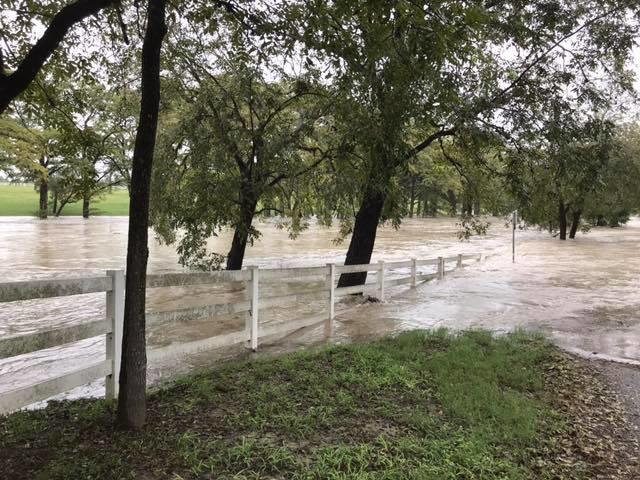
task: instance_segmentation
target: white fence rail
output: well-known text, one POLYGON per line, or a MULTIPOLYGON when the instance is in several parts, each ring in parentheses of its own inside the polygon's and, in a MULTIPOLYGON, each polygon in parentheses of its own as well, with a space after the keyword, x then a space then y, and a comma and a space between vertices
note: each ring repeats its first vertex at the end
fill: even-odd
MULTIPOLYGON (((249 293, 243 301, 212 303, 208 305, 171 311, 147 313, 147 326, 163 322, 182 322, 214 318, 223 315, 243 313, 246 317, 244 329, 213 336, 208 338, 151 349, 148 353, 149 360, 154 361, 172 356, 192 354, 215 348, 245 343, 253 350, 257 350, 260 338, 286 333, 334 318, 336 299, 341 296, 360 293, 370 293, 384 301, 386 288, 407 284, 414 288, 419 282, 445 277, 447 264, 455 262, 455 268, 462 267, 465 260, 482 260, 482 254, 438 258, 358 265, 342 265, 328 264, 324 267, 265 269, 250 267, 244 270, 197 273, 157 274, 147 276, 147 288, 183 287, 222 284, 237 285, 249 293), (326 308, 321 313, 271 325, 260 325, 260 312, 292 302, 300 302, 326 292, 326 308), (341 273, 375 272, 375 281, 361 285, 337 288, 337 281, 341 273), (410 268, 409 276, 388 279, 390 271, 410 268), (292 294, 287 285, 301 283, 309 288, 292 294), (436 272, 420 273, 417 269, 423 266, 436 266, 436 272)), ((91 319, 79 325, 51 329, 30 334, 0 338, 0 360, 102 335, 106 336, 105 359, 85 367, 27 386, 0 394, 0 415, 64 392, 101 378, 105 377, 105 394, 107 398, 117 398, 123 326, 125 278, 123 270, 107 271, 105 276, 0 283, 0 303, 102 292, 106 292, 106 318, 91 319)))

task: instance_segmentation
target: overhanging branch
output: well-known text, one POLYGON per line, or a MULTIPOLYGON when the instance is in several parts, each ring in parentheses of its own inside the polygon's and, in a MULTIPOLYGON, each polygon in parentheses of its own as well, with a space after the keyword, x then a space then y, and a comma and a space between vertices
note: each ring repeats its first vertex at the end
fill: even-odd
POLYGON ((8 75, 3 73, 0 77, 0 114, 4 112, 12 101, 29 86, 48 59, 58 47, 71 27, 88 17, 96 14, 103 9, 114 4, 117 0, 78 0, 62 8, 53 18, 51 22, 41 37, 31 48, 14 72, 8 75))

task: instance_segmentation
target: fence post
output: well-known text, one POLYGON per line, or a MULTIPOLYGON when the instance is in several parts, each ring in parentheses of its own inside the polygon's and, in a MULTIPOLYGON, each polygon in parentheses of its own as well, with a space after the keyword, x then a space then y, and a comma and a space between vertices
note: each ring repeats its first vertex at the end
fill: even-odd
POLYGON ((259 266, 251 266, 247 268, 251 271, 251 303, 250 324, 247 326, 250 333, 250 346, 253 351, 257 351, 258 345, 258 327, 259 305, 259 266))
POLYGON ((464 265, 462 265, 463 259, 463 255, 461 254, 459 254, 457 260, 456 268, 460 268, 464 265))
POLYGON ((412 258, 411 261, 411 287, 415 289, 417 282, 417 262, 416 258, 412 258))
POLYGON ((384 278, 385 274, 384 261, 381 260, 377 263, 379 263, 379 270, 378 272, 379 276, 378 281, 379 297, 380 301, 385 301, 385 300, 384 278))
POLYGON ((332 320, 335 316, 335 263, 328 263, 327 266, 329 270, 328 276, 329 298, 329 319, 332 320))
POLYGON ((119 376, 121 361, 121 355, 124 313, 125 276, 123 270, 109 270, 105 273, 112 279, 112 287, 111 291, 106 292, 106 317, 111 321, 111 332, 106 335, 106 359, 111 360, 112 364, 111 374, 105 378, 105 397, 108 399, 114 399, 118 397, 119 376))
POLYGON ((444 258, 442 257, 438 257, 438 269, 437 271, 438 279, 442 279, 444 276, 444 258))

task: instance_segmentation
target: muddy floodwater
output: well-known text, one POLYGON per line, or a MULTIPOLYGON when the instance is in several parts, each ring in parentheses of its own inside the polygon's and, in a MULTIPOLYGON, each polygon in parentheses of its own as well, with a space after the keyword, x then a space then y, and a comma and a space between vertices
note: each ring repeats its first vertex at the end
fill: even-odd
MULTIPOLYGON (((488 235, 460 243, 455 218, 406 220, 400 229, 380 228, 373 260, 392 261, 482 252, 490 258, 447 275, 444 280, 427 282, 413 289, 399 287, 389 290, 387 302, 356 305, 348 299, 337 307, 339 314, 330 329, 325 323, 265 341, 260 352, 275 353, 327 341, 340 342, 416 328, 488 328, 502 332, 520 327, 542 331, 565 349, 640 362, 640 219, 633 219, 627 226, 615 229, 595 229, 573 241, 562 242, 536 230, 518 231, 516 263, 511 263, 511 232, 504 219, 494 218, 488 235)), ((3 282, 52 277, 76 277, 124 267, 125 260, 127 219, 122 217, 89 219, 67 218, 42 221, 28 218, 0 217, 0 275, 3 282)), ((263 236, 248 252, 245 264, 268 267, 317 266, 343 261, 346 246, 333 243, 337 230, 313 225, 294 241, 274 222, 257 225, 263 236)), ((74 324, 104 316, 104 293, 0 304, 0 336, 17 335, 74 324)), ((24 386, 104 358, 104 338, 95 338, 0 361, 0 392, 24 386)), ((244 320, 231 317, 188 324, 157 325, 149 327, 150 379, 153 383, 231 355, 248 355, 243 347, 210 352, 163 363, 153 360, 153 351, 161 346, 203 338, 241 326, 244 320)), ((148 295, 148 311, 164 311, 207 304, 213 298, 232 297, 239 292, 202 288, 153 289, 148 295)), ((152 243, 148 270, 154 273, 181 271, 173 248, 152 243)), ((286 321, 324 307, 320 301, 282 307, 261 321, 270 322, 286 321)), ((102 381, 74 390, 68 396, 103 395, 102 381)), ((225 253, 231 237, 224 235, 211 241, 211 249, 225 253)))

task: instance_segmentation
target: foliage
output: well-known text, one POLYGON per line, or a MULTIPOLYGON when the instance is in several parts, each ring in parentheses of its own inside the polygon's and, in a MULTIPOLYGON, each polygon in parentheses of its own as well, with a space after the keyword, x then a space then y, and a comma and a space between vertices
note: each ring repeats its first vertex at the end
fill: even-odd
POLYGON ((607 167, 602 173, 599 184, 592 194, 585 198, 584 215, 587 222, 586 226, 617 226, 626 222, 632 214, 637 213, 640 209, 640 191, 637 186, 637 180, 640 176, 640 127, 636 124, 627 124, 617 128, 607 167))
POLYGON ((0 121, 0 168, 11 178, 23 178, 37 181, 46 180, 51 172, 59 169, 59 153, 61 149, 60 133, 53 129, 42 129, 14 118, 2 117, 0 121))
POLYGON ((572 215, 575 221, 580 221, 581 217, 587 213, 587 208, 605 187, 610 160, 614 146, 614 126, 611 121, 601 118, 598 112, 589 113, 576 109, 571 110, 565 103, 563 108, 556 104, 551 106, 549 114, 538 131, 539 137, 538 141, 530 143, 528 149, 522 149, 516 154, 522 163, 518 177, 520 183, 525 189, 519 192, 521 196, 520 214, 526 222, 539 225, 552 231, 557 230, 568 215, 572 215))
POLYGON ((486 235, 491 223, 477 216, 466 214, 462 214, 460 223, 458 225, 460 228, 457 235, 460 240, 469 240, 474 235, 486 235))
MULTIPOLYGON (((171 243, 176 241, 176 232, 181 231, 178 249, 182 264, 192 263, 198 252, 205 254, 206 240, 226 227, 234 230, 234 239, 227 264, 228 268, 240 266, 246 245, 252 243, 260 234, 253 225, 253 218, 258 214, 276 212, 291 219, 288 226, 294 236, 305 224, 299 220, 308 212, 304 201, 308 179, 318 165, 330 156, 327 145, 322 145, 317 132, 328 128, 326 92, 318 85, 312 73, 299 76, 281 74, 277 80, 267 80, 265 72, 266 66, 252 59, 242 46, 235 45, 233 51, 218 53, 215 59, 206 63, 206 53, 202 62, 178 57, 172 89, 166 96, 172 99, 163 117, 153 189, 153 220, 155 228, 163 240, 171 243), (185 78, 178 79, 177 74, 185 70, 190 73, 189 86, 184 85, 185 78)), ((207 51, 215 48, 215 44, 201 46, 207 51)))

